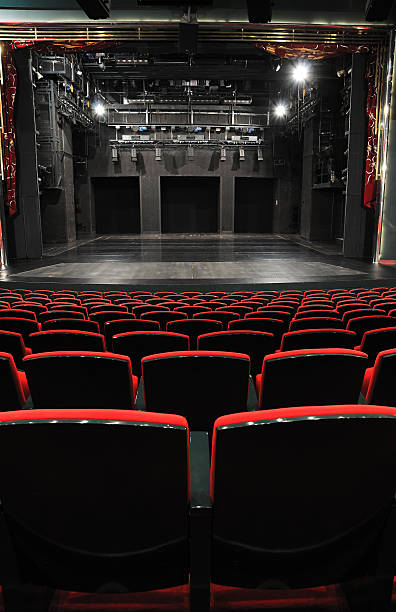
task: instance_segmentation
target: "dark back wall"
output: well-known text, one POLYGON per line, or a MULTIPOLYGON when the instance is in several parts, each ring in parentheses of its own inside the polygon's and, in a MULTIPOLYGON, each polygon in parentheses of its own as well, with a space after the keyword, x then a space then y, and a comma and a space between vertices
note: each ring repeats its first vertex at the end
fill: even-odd
POLYGON ((110 138, 114 138, 114 129, 100 126, 100 139, 95 146, 90 147, 91 153, 86 172, 77 178, 75 195, 78 203, 77 226, 80 235, 92 235, 96 233, 95 205, 92 178, 125 177, 138 177, 140 189, 140 220, 142 233, 161 233, 161 179, 168 177, 217 177, 219 186, 218 228, 221 233, 234 231, 235 177, 254 178, 273 178, 273 164, 272 147, 263 148, 263 161, 257 161, 257 147, 245 148, 245 161, 240 161, 238 146, 235 150, 227 149, 226 161, 221 161, 219 149, 202 146, 193 148, 194 159, 188 159, 187 149, 184 145, 162 148, 162 161, 155 161, 154 149, 138 150, 137 162, 131 161, 131 149, 127 147, 119 152, 118 161, 113 163, 111 156, 110 138))

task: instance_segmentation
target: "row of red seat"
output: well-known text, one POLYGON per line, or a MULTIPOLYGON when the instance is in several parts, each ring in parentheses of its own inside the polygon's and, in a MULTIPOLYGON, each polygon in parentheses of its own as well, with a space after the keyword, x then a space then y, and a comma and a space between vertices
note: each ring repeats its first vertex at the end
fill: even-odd
POLYGON ((396 408, 369 405, 303 407, 225 415, 215 422, 210 458, 206 433, 190 432, 188 422, 182 416, 125 410, 31 410, 0 413, 0 485, 2 508, 0 515, 0 576, 5 612, 33 609, 48 611, 53 589, 109 593, 145 591, 188 584, 191 612, 210 612, 210 584, 261 589, 294 589, 341 583, 350 612, 389 611, 395 570, 396 522, 394 503, 396 462, 396 408))
POLYGON ((132 373, 130 357, 113 353, 100 352, 62 351, 32 354, 23 359, 24 372, 18 371, 10 354, 0 352, 1 410, 14 410, 24 407, 45 408, 80 408, 85 407, 130 409, 136 407, 143 410, 181 414, 187 418, 192 429, 209 431, 215 419, 225 413, 306 405, 356 403, 362 391, 367 402, 388 405, 395 404, 393 373, 396 362, 396 349, 382 351, 377 357, 374 367, 369 368, 367 355, 361 351, 335 348, 279 352, 265 356, 260 374, 256 376, 256 392, 250 378, 250 359, 247 354, 216 351, 177 351, 145 355, 141 361, 142 377, 138 394, 139 380, 132 373), (25 404, 31 393, 31 404, 25 404))

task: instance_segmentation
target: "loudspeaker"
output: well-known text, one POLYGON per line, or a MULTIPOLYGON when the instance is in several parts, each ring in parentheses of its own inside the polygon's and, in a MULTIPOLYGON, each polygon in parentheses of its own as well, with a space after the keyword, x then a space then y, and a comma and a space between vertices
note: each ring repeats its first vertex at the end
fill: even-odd
POLYGON ((388 17, 393 4, 393 0, 367 0, 365 10, 365 17, 366 21, 374 21, 374 22, 386 20, 388 17))
POLYGON ((192 23, 183 23, 182 21, 179 25, 179 49, 181 52, 196 53, 197 51, 198 29, 198 24, 192 23))
POLYGON ((110 17, 110 10, 111 0, 77 0, 78 3, 85 12, 90 19, 104 19, 110 17))
POLYGON ((250 23, 267 23, 271 21, 272 17, 272 7, 273 3, 269 0, 247 0, 247 6, 248 18, 250 23))

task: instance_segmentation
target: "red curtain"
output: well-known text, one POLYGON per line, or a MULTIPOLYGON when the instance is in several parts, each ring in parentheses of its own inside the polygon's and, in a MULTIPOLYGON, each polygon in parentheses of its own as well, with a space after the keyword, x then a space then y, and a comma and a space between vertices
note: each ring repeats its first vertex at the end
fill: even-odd
POLYGON ((364 45, 316 44, 289 43, 285 45, 280 45, 268 43, 259 43, 255 46, 275 55, 288 59, 294 59, 303 58, 309 60, 319 60, 344 54, 364 53, 368 54, 366 76, 368 89, 366 111, 368 119, 368 136, 366 152, 365 182, 363 204, 365 207, 375 209, 376 201, 377 182, 376 177, 377 155, 377 138, 376 127, 377 105, 377 90, 375 81, 376 59, 375 53, 370 46, 364 45))
POLYGON ((5 175, 5 202, 9 215, 14 215, 17 211, 16 184, 17 165, 16 163, 14 110, 17 87, 17 74, 12 51, 16 49, 29 47, 45 53, 62 53, 96 52, 124 44, 120 42, 108 41, 72 43, 68 42, 21 42, 15 41, 11 43, 5 43, 3 47, 2 64, 4 83, 1 94, 1 100, 3 116, 4 131, 2 143, 4 171, 5 175))
POLYGON ((14 109, 17 84, 17 73, 11 50, 11 45, 5 44, 3 48, 2 65, 4 83, 1 94, 1 99, 3 118, 3 124, 4 130, 2 143, 3 161, 5 180, 5 203, 8 208, 8 212, 11 216, 17 212, 16 197, 16 162, 15 139, 14 109))

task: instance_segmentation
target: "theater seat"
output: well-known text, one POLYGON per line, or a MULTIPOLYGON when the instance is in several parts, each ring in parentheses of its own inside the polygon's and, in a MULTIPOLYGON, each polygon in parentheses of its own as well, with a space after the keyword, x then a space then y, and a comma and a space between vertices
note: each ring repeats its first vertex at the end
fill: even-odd
POLYGON ((21 334, 23 338, 25 345, 29 347, 29 335, 36 332, 40 331, 41 327, 39 323, 30 319, 8 318, 0 318, 0 330, 5 331, 9 331, 21 334))
POLYGON ((116 406, 121 409, 129 409, 133 407, 138 384, 138 377, 132 377, 131 361, 128 357, 111 353, 83 351, 59 351, 33 354, 24 358, 24 366, 33 402, 34 408, 102 408, 109 409, 116 406))
POLYGON ((168 323, 174 321, 182 319, 187 319, 187 314, 181 312, 165 311, 149 311, 141 314, 141 320, 149 320, 158 322, 161 330, 166 332, 166 327, 168 323))
POLYGON ((368 354, 368 362, 369 366, 374 365, 375 360, 379 352, 389 349, 396 348, 396 327, 391 327, 387 328, 371 330, 364 333, 360 344, 354 348, 368 354))
POLYGON ((279 310, 274 310, 276 309, 270 310, 266 308, 262 309, 245 314, 245 319, 257 319, 261 318, 282 320, 285 324, 289 324, 292 317, 292 312, 282 311, 280 307, 279 310))
POLYGON ((225 409, 236 412, 246 409, 248 398, 250 361, 248 355, 236 353, 215 351, 181 351, 177 352, 156 354, 145 357, 141 360, 144 396, 146 409, 152 411, 171 412, 181 414, 186 417, 192 430, 211 431, 214 421, 225 409))
POLYGON ((158 353, 168 353, 174 351, 189 351, 189 336, 170 332, 147 330, 149 331, 138 331, 118 334, 112 337, 112 350, 118 354, 126 355, 131 359, 132 369, 137 378, 141 376, 141 361, 143 357, 158 353))
POLYGON ((263 363, 262 373, 255 378, 260 409, 284 408, 293 406, 329 404, 353 403, 358 402, 363 379, 368 360, 366 354, 353 350, 336 348, 306 349, 282 352, 265 356, 263 363))
POLYGON ((213 332, 220 331, 222 330, 222 323, 218 321, 203 319, 185 319, 176 321, 167 323, 167 331, 183 334, 188 336, 190 341, 190 350, 196 350, 197 346, 197 340, 200 335, 213 332))
POLYGON ((84 315, 84 318, 88 318, 88 312, 86 307, 84 306, 70 304, 72 305, 60 304, 49 304, 48 306, 48 310, 52 312, 59 310, 66 310, 70 312, 78 312, 84 315))
POLYGON ((191 557, 190 534, 194 511, 194 482, 190 486, 189 431, 186 419, 176 415, 144 413, 135 411, 78 409, 74 410, 30 410, 28 421, 25 412, 11 412, 0 416, 0 488, 2 492, 0 578, 6 610, 49 610, 49 603, 34 606, 33 586, 71 591, 115 593, 154 590, 189 584, 193 596, 196 568, 191 557))
POLYGON ((41 328, 43 331, 54 330, 62 330, 66 329, 71 330, 87 331, 88 332, 99 333, 99 325, 94 321, 90 321, 82 319, 56 319, 41 323, 41 328))
POLYGON ((328 318, 325 316, 321 316, 319 317, 310 317, 298 319, 294 319, 290 322, 289 331, 295 331, 307 329, 320 329, 333 328, 344 329, 345 327, 342 321, 337 319, 332 318, 328 318))
POLYGON ((366 316, 350 319, 346 327, 347 329, 355 332, 358 339, 359 344, 365 332, 370 330, 379 329, 396 326, 396 317, 386 316, 366 316))
POLYGON ((193 315, 193 319, 201 319, 217 321, 222 324, 223 329, 227 329, 229 322, 240 319, 240 315, 235 312, 224 312, 220 310, 209 312, 203 312, 197 313, 193 315))
POLYGON ((38 353, 60 351, 89 351, 98 352, 105 351, 104 339, 103 335, 95 333, 75 330, 51 330, 35 333, 30 335, 30 345, 33 353, 38 353))
POLYGON ((44 312, 38 315, 38 319, 41 324, 47 321, 54 320, 61 318, 66 319, 66 318, 75 319, 80 319, 84 320, 85 318, 84 314, 80 312, 75 312, 66 310, 65 308, 61 310, 56 310, 44 312))
MULTIPOLYGON (((47 307, 38 303, 30 302, 19 302, 14 305, 14 306, 21 310, 25 311, 29 311, 36 314, 36 316, 41 313, 47 311, 47 307)), ((14 307, 13 309, 10 310, 14 310, 14 307)), ((1 306, 1 301, 0 304, 1 306)))
POLYGON ((242 330, 260 331, 273 334, 278 346, 283 333, 287 330, 287 323, 279 319, 255 318, 246 318, 241 320, 231 321, 228 326, 229 331, 242 330))
POLYGON ((90 313, 90 320, 98 323, 100 331, 100 333, 104 334, 104 329, 105 323, 109 321, 122 320, 135 320, 135 315, 126 311, 112 311, 104 310, 90 313))
MULTIPOLYGON (((0 331, 0 352, 7 353, 11 354, 14 360, 16 366, 19 370, 23 369, 23 358, 32 352, 31 349, 26 347, 22 336, 20 333, 3 331, 0 331)), ((0 393, 1 396, 1 390, 0 393)))
POLYGON ((30 319, 34 321, 37 321, 36 315, 33 311, 25 310, 18 308, 11 308, 9 309, 4 309, 0 310, 0 318, 11 318, 30 319))
POLYGON ((159 323, 156 321, 136 319, 135 320, 119 319, 121 320, 107 321, 104 325, 104 333, 106 346, 109 351, 113 350, 112 338, 115 335, 132 332, 159 331, 160 329, 159 323))
MULTIPOLYGON (((357 338, 354 332, 338 329, 328 328, 330 329, 309 329, 285 333, 282 338, 280 350, 285 351, 314 348, 343 348, 354 349, 357 338)), ((360 350, 356 346, 356 350, 360 350)))
POLYGON ((247 354, 250 358, 250 363, 251 375, 254 376, 261 371, 263 360, 266 354, 273 353, 276 347, 276 342, 273 334, 256 331, 241 330, 239 331, 232 331, 216 332, 202 335, 198 337, 198 350, 213 351, 226 351, 247 354))
POLYGON ((305 318, 314 318, 318 317, 321 318, 323 317, 328 318, 341 319, 341 315, 337 311, 329 309, 330 310, 324 310, 316 309, 315 305, 315 309, 307 310, 299 310, 295 313, 294 318, 295 320, 305 318))
POLYGON ((381 612, 390 610, 394 570, 394 551, 396 547, 395 512, 394 506, 396 461, 396 412, 394 408, 362 405, 328 405, 244 413, 224 416, 217 420, 214 427, 211 473, 212 516, 207 519, 207 528, 211 529, 211 581, 215 584, 258 589, 295 589, 340 583, 349 604, 348 610, 355 612, 366 610, 381 612))
POLYGON ((10 353, 0 352, 0 412, 2 412, 22 409, 30 394, 28 385, 25 373, 17 370, 13 357, 10 353))
POLYGON ((368 369, 362 388, 362 393, 365 392, 365 396, 368 403, 373 403, 373 401, 381 405, 385 405, 396 406, 395 380, 396 356, 396 348, 382 351, 377 355, 373 368, 368 369), (389 403, 385 404, 386 400, 389 403))

